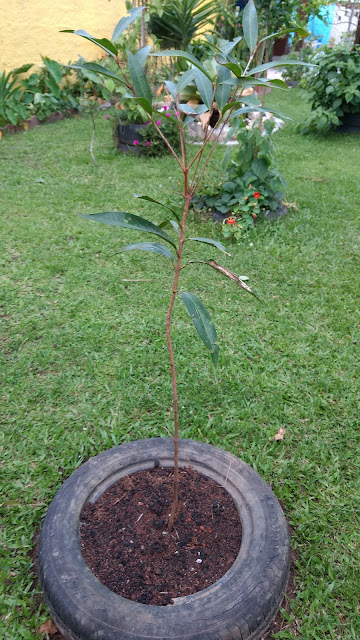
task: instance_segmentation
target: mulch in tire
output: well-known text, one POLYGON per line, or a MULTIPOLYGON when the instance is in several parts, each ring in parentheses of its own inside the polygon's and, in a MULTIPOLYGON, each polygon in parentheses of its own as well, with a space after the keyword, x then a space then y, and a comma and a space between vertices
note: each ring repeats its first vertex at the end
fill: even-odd
POLYGON ((169 533, 166 527, 172 499, 173 472, 168 469, 156 467, 152 470, 136 472, 115 483, 101 495, 95 503, 88 503, 82 510, 80 528, 81 547, 83 555, 92 572, 107 588, 125 598, 148 605, 169 605, 175 597, 190 595, 204 589, 220 579, 232 565, 239 551, 241 542, 241 523, 237 509, 229 493, 214 481, 191 468, 180 470, 179 504, 174 529, 169 533))

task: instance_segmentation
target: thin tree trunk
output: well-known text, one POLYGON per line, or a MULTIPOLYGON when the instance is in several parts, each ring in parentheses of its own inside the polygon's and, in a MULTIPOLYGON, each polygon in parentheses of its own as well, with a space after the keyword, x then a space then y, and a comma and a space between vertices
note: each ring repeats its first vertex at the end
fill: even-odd
POLYGON ((96 129, 95 117, 93 112, 91 112, 91 116, 93 124, 93 129, 90 143, 90 147, 89 152, 90 150, 91 157, 96 167, 97 165, 98 167, 93 151, 93 147, 96 129))
POLYGON ((359 14, 358 19, 357 27, 355 35, 354 46, 359 45, 360 45, 360 16, 359 14))
POLYGON ((178 289, 178 283, 181 266, 181 260, 185 236, 186 221, 191 199, 191 195, 188 191, 188 171, 184 170, 184 191, 185 201, 181 226, 179 245, 177 256, 177 260, 173 285, 173 289, 166 318, 166 330, 167 340, 170 362, 173 391, 174 430, 174 468, 173 491, 173 498, 171 511, 168 523, 168 530, 171 531, 173 527, 178 504, 179 478, 178 455, 179 425, 178 401, 176 375, 171 335, 171 317, 174 304, 178 289))
POLYGON ((145 47, 147 43, 146 30, 145 17, 146 9, 143 9, 141 13, 141 47, 145 47))

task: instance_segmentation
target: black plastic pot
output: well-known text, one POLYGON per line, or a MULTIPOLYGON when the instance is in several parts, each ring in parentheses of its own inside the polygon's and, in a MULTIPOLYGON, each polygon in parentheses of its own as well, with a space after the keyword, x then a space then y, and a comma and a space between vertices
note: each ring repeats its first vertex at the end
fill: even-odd
POLYGON ((143 124, 129 124, 123 125, 119 123, 116 127, 116 145, 118 149, 124 153, 129 153, 137 155, 140 155, 141 152, 137 145, 134 145, 134 140, 143 141, 143 137, 141 134, 141 130, 147 126, 143 124))
POLYGON ((120 478, 140 470, 152 468, 156 460, 164 467, 172 466, 173 441, 165 437, 128 443, 104 452, 91 459, 72 474, 59 491, 50 506, 42 527, 39 549, 40 579, 46 601, 56 624, 65 637, 71 640, 251 640, 258 640, 266 630, 277 611, 287 583, 290 551, 286 521, 276 497, 259 475, 249 466, 233 455, 209 445, 189 440, 181 440, 179 450, 180 467, 191 466, 224 486, 235 500, 242 521, 243 535, 240 551, 232 567, 213 585, 195 594, 174 599, 174 604, 165 607, 145 605, 122 598, 102 585, 86 564, 81 552, 79 534, 79 518, 83 505, 89 501, 94 502, 102 492, 120 478))
POLYGON ((339 132, 346 133, 360 133, 360 113, 349 113, 344 115, 341 119, 341 125, 335 129, 339 132))

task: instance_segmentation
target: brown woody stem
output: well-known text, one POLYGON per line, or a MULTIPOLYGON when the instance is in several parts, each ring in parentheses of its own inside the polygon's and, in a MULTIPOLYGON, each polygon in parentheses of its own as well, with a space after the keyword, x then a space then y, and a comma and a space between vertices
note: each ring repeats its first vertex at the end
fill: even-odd
POLYGON ((174 469, 173 492, 173 498, 172 505, 167 527, 170 532, 173 527, 178 504, 179 480, 178 452, 179 426, 178 400, 177 389, 176 374, 173 350, 171 336, 171 316, 178 288, 178 284, 181 267, 181 260, 185 236, 186 221, 191 199, 191 193, 188 192, 188 169, 184 168, 184 196, 185 200, 183 214, 180 231, 179 248, 177 252, 177 260, 172 293, 166 319, 166 332, 171 371, 173 394, 174 426, 174 469))

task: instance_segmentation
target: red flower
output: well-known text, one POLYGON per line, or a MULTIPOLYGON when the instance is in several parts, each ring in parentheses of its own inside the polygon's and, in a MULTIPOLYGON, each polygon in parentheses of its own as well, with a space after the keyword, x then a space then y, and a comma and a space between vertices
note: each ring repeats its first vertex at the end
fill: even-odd
POLYGON ((254 192, 253 197, 257 199, 260 198, 260 192, 254 192))
POLYGON ((236 222, 235 218, 231 217, 227 219, 226 222, 228 224, 235 224, 236 222))

